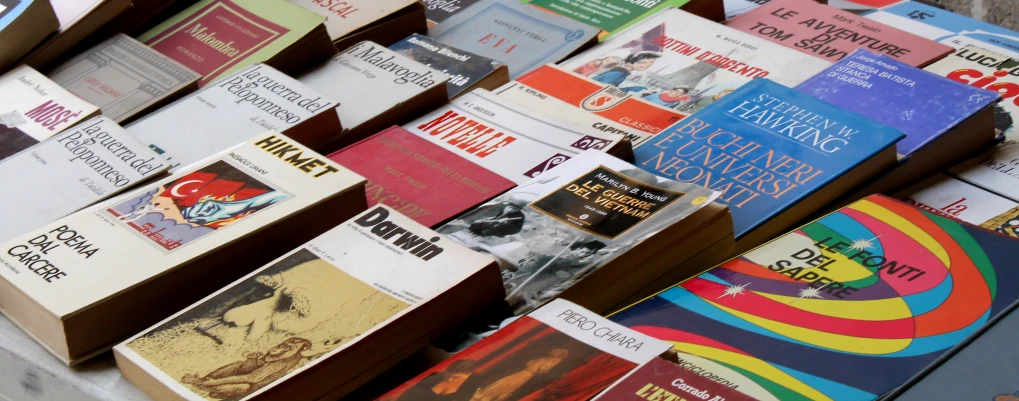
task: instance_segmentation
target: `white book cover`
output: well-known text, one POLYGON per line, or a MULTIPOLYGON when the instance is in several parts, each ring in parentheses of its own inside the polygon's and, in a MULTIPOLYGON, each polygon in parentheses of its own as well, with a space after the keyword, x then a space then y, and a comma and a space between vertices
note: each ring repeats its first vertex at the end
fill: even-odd
POLYGON ((200 90, 152 113, 146 117, 126 126, 128 131, 160 153, 172 163, 171 171, 175 171, 180 166, 185 166, 221 152, 267 131, 283 132, 321 113, 330 112, 338 103, 314 89, 264 64, 254 64, 235 73, 205 86, 200 90))
POLYGON ((615 86, 635 97, 688 114, 698 111, 755 78, 766 78, 788 87, 798 84, 829 66, 829 62, 739 31, 675 8, 671 8, 658 13, 597 46, 561 64, 562 68, 602 83, 615 86))
POLYGON ((657 339, 616 323, 567 300, 556 299, 531 312, 527 316, 585 343, 599 350, 641 366, 673 347, 670 343, 657 339))
POLYGON ((959 179, 989 191, 1019 202, 1019 142, 1005 142, 982 154, 977 156, 950 169, 949 174, 959 179))
POLYGON ((107 117, 97 116, 0 162, 0 187, 5 188, 6 194, 0 202, 0 243, 126 190, 144 179, 158 175, 168 169, 167 161, 144 145, 107 117))
POLYGON ((332 40, 336 41, 359 29, 367 26, 413 4, 419 0, 287 0, 290 2, 312 11, 326 18, 324 24, 332 40))
POLYGON ((10 156, 42 141, 92 116, 99 108, 74 95, 30 67, 23 65, 0 77, 0 160, 10 156))
POLYGON ((364 41, 348 48, 327 62, 303 75, 298 80, 304 84, 321 91, 338 102, 340 106, 336 110, 344 130, 352 130, 381 114, 402 104, 436 86, 440 86, 444 88, 448 79, 447 75, 408 58, 374 42, 364 41))
POLYGON ((403 126, 407 130, 469 160, 518 184, 523 184, 588 149, 604 150, 609 149, 624 139, 621 135, 606 132, 538 114, 527 108, 501 99, 482 88, 463 95, 444 106, 403 126))
POLYGON ((1019 202, 1002 197, 944 174, 937 174, 899 193, 897 197, 919 209, 957 219, 1019 239, 1019 202))
POLYGON ((271 228, 274 224, 364 182, 363 178, 277 133, 269 132, 187 168, 176 174, 80 211, 4 242, 0 256, 0 276, 55 316, 66 317, 119 292, 133 287, 253 233, 271 228))
POLYGON ((357 216, 116 347, 118 355, 129 360, 187 400, 225 399, 250 399, 276 383, 284 381, 358 344, 360 340, 400 318, 495 262, 492 258, 469 250, 385 206, 379 205, 357 216), (245 385, 230 385, 230 381, 243 380, 249 374, 268 378, 245 385), (251 371, 230 368, 242 363, 259 369, 251 371))

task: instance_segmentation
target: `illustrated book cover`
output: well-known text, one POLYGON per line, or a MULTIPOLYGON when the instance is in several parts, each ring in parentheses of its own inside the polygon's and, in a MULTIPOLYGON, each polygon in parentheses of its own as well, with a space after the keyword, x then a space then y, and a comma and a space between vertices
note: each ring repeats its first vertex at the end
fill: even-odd
POLYGON ((999 93, 1003 100, 995 105, 995 128, 1006 142, 1019 142, 1019 134, 1013 134, 1014 126, 1019 120, 1019 59, 984 49, 975 45, 967 45, 941 60, 924 68, 924 70, 947 78, 954 81, 999 93))
POLYGON ((945 174, 937 174, 896 194, 896 198, 925 211, 950 217, 1019 239, 1019 202, 999 196, 945 174))
POLYGON ((1015 239, 962 222, 920 210, 882 195, 872 195, 778 238, 754 250, 611 315, 609 319, 634 330, 672 343, 684 367, 710 374, 713 380, 761 401, 794 400, 877 400, 924 370, 933 362, 1006 310, 1019 299, 1019 272, 1012 266, 1019 248, 1015 239))
POLYGON ((702 371, 694 371, 683 366, 694 366, 688 363, 681 364, 665 359, 669 357, 658 357, 632 371, 591 401, 630 401, 667 400, 678 401, 682 400, 733 401, 758 401, 731 388, 712 380, 710 375, 702 371))
MULTIPOLYGON (((879 4, 883 1, 872 1, 884 7, 863 14, 869 19, 893 26, 923 37, 957 48, 962 48, 968 45, 974 45, 1013 57, 1019 57, 1019 33, 996 25, 954 13, 916 1, 906 1, 879 4)), ((853 0, 859 2, 864 0, 853 0)))
POLYGON ((414 34, 388 47, 389 49, 412 60, 423 64, 447 75, 449 79, 446 85, 449 99, 453 99, 461 94, 478 88, 493 90, 509 81, 508 69, 506 65, 491 59, 474 54, 452 47, 420 34, 414 34))

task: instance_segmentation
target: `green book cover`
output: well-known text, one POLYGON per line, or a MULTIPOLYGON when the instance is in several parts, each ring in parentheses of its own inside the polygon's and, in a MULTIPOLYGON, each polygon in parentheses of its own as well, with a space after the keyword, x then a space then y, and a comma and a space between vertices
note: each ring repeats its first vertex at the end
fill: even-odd
POLYGON ((202 0, 140 36, 138 40, 203 75, 201 86, 254 63, 263 62, 273 57, 302 38, 323 22, 325 18, 301 7, 282 0, 202 0))
POLYGON ((597 27, 608 33, 608 37, 657 12, 669 7, 681 7, 692 0, 521 0, 527 3, 547 9, 581 22, 597 27))

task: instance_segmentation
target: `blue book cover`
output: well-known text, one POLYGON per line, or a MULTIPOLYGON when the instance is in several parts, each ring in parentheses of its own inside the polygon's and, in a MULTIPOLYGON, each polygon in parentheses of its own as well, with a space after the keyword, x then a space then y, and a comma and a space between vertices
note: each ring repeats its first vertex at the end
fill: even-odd
POLYGON ((914 1, 905 1, 863 14, 868 18, 891 25, 917 35, 958 48, 962 48, 968 45, 975 45, 1015 57, 1019 56, 1019 33, 1002 27, 914 1))
POLYGON ((428 36, 448 45, 507 64, 511 80, 544 64, 557 63, 587 44, 594 43, 600 30, 596 28, 553 13, 544 11, 516 0, 483 0, 459 12, 428 31, 428 36))
POLYGON ((0 0, 0 30, 5 29, 9 24, 20 16, 28 6, 32 4, 33 1, 43 1, 41 0, 0 0))
POLYGON ((635 150, 636 165, 649 172, 675 180, 689 182, 722 192, 719 200, 730 207, 735 227, 735 237, 739 239, 872 157, 893 145, 905 136, 901 131, 826 103, 766 79, 758 78, 683 120, 635 150))
POLYGON ((907 65, 887 56, 874 54, 865 50, 858 50, 798 85, 796 89, 819 99, 897 128, 906 133, 906 138, 897 144, 898 154, 908 157, 958 124, 977 112, 993 104, 1000 97, 997 93, 956 82, 929 72, 907 65))

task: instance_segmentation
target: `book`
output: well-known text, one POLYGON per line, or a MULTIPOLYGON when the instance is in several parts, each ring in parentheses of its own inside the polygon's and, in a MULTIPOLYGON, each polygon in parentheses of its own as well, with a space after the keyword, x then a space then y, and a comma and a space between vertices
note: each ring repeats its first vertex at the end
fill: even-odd
POLYGON ((1019 59, 984 49, 974 45, 967 45, 945 58, 924 68, 924 70, 964 84, 997 92, 1002 96, 1002 101, 994 105, 995 111, 995 129, 1008 141, 1019 141, 1019 134, 1013 134, 1015 124, 1019 119, 1019 59))
POLYGON ((374 42, 361 42, 343 51, 328 61, 297 78, 301 83, 320 91, 338 102, 335 112, 343 126, 342 130, 321 147, 332 151, 354 143, 393 125, 399 125, 438 107, 448 101, 446 85, 449 79, 447 75, 416 61, 410 59, 374 42))
MULTIPOLYGON (((897 2, 875 1, 875 5, 883 7, 863 14, 869 19, 897 27, 912 33, 957 48, 962 48, 968 45, 974 45, 1013 57, 1019 57, 1019 33, 996 25, 957 14, 916 1, 901 1, 897 2)), ((860 0, 853 0, 857 2, 865 2, 860 0)))
POLYGON ((496 60, 507 65, 511 80, 547 63, 557 63, 574 53, 594 45, 597 41, 598 29, 562 16, 535 8, 516 0, 482 0, 458 12, 427 32, 428 36, 438 41, 465 51, 496 60))
POLYGON ((369 207, 379 204, 384 204, 424 226, 434 227, 479 205, 515 186, 514 182, 398 126, 394 126, 355 144, 329 155, 330 159, 368 179, 365 190, 369 207))
POLYGON ((99 106, 105 116, 119 123, 128 122, 197 89, 197 83, 201 76, 188 68, 124 34, 119 34, 56 67, 48 74, 50 79, 64 88, 92 104, 99 106))
POLYGON ((480 1, 481 0, 424 0, 426 7, 426 15, 428 27, 430 29, 454 15, 460 11, 480 1))
POLYGON ((41 70, 47 69, 57 62, 62 61, 73 47, 124 11, 132 6, 131 0, 50 0, 60 25, 58 31, 41 43, 20 62, 41 70))
POLYGON ((830 63, 754 36, 702 18, 678 9, 667 9, 637 24, 599 46, 575 57, 562 64, 562 68, 602 83, 614 86, 629 94, 689 115, 720 99, 754 78, 768 78, 782 85, 791 86, 828 67, 830 63))
POLYGON ((0 5, 0 44, 0 73, 5 73, 41 42, 59 29, 60 25, 53 7, 48 0, 1 0, 0 5))
POLYGON ((0 77, 0 160, 5 159, 98 114, 99 108, 75 96, 30 67, 21 65, 0 77))
POLYGON ((554 65, 545 65, 496 90, 502 96, 509 96, 508 92, 513 88, 535 94, 536 97, 551 97, 567 103, 582 110, 599 116, 626 127, 631 131, 635 131, 639 139, 633 142, 643 142, 685 118, 689 114, 677 111, 660 103, 654 103, 643 97, 633 95, 608 84, 601 83, 554 65))
POLYGON ((833 7, 835 7, 852 12, 856 14, 862 14, 875 8, 885 7, 886 6, 901 2, 903 0, 828 0, 828 4, 833 7))
POLYGON ((1001 98, 998 93, 960 83, 913 67, 885 55, 878 55, 860 48, 826 70, 811 77, 795 88, 800 91, 832 104, 900 129, 907 136, 896 144, 901 162, 877 180, 855 191, 860 194, 885 193, 899 189, 935 172, 943 170, 968 158, 994 142, 997 136, 994 127, 994 105, 1001 98))
POLYGON ((204 86, 256 63, 263 62, 279 70, 292 73, 325 59, 337 52, 323 26, 325 18, 301 7, 283 0, 202 0, 139 36, 138 40, 202 75, 199 86, 204 86))
POLYGON ((288 0, 326 18, 324 24, 331 39, 340 50, 346 49, 349 45, 366 40, 387 43, 386 37, 392 37, 396 40, 417 33, 424 33, 427 28, 424 19, 425 7, 416 0, 325 0, 288 0), (389 21, 395 19, 404 14, 414 14, 420 22, 412 24, 403 23, 390 25, 389 21), (349 36, 357 36, 361 32, 377 29, 381 31, 390 31, 384 36, 374 35, 375 37, 360 37, 353 41, 349 40, 349 36))
POLYGON ((898 163, 895 145, 906 136, 902 131, 808 96, 762 77, 744 85, 729 95, 675 125, 635 151, 635 165, 649 172, 671 179, 700 185, 721 192, 718 201, 729 206, 734 219, 737 248, 746 250, 773 238, 843 194, 898 163))
POLYGON ((495 260, 462 247, 390 208, 379 205, 356 216, 115 347, 118 366, 126 378, 157 399, 195 399, 294 400, 337 399, 358 381, 367 381, 363 374, 409 345, 424 344, 440 332, 450 329, 499 299, 500 278, 495 260), (252 298, 251 293, 266 293, 266 297, 252 298))
POLYGON ((689 400, 693 399, 723 401, 758 401, 750 397, 710 379, 710 374, 706 377, 697 372, 686 368, 662 357, 654 359, 632 371, 592 400, 594 401, 689 400))
POLYGON ((636 23, 667 8, 679 8, 691 13, 711 20, 720 22, 725 20, 725 9, 722 0, 661 0, 641 1, 619 0, 583 0, 572 2, 556 0, 522 0, 528 3, 571 18, 580 22, 594 26, 603 30, 600 35, 602 39, 610 37, 636 23))
POLYGON ((446 85, 449 99, 453 99, 462 94, 479 88, 493 90, 509 81, 508 69, 505 64, 449 46, 423 35, 413 34, 390 46, 389 49, 408 58, 440 71, 449 76, 449 80, 446 85))
POLYGON ((871 195, 764 245, 609 316, 611 320, 645 334, 673 343, 683 366, 759 400, 875 400, 906 382, 1014 303, 1019 296, 1019 274, 1012 262, 1017 251, 1016 240, 972 225, 924 211, 880 195, 871 195))
POLYGON ((535 113, 529 109, 497 97, 486 91, 480 89, 461 96, 450 103, 403 125, 404 129, 428 141, 460 156, 519 185, 531 180, 589 149, 593 149, 618 154, 627 154, 630 146, 622 136, 604 132, 535 113))
POLYGON ((706 215, 717 213, 717 209, 705 208, 717 198, 718 193, 698 186, 660 178, 644 172, 628 163, 598 151, 589 150, 440 227, 437 231, 477 251, 493 255, 502 269, 507 301, 517 315, 524 314, 553 299, 561 297, 600 313, 638 291, 668 272, 683 259, 676 252, 692 251, 672 245, 683 240, 695 224, 684 224, 686 219, 704 210, 706 215), (656 259, 668 260, 667 267, 657 264, 656 259), (639 266, 640 274, 632 274, 639 266))
POLYGON ((832 7, 811 1, 797 0, 773 0, 739 17, 726 21, 725 25, 798 51, 834 62, 844 58, 857 49, 866 49, 874 53, 888 56, 909 65, 923 67, 938 60, 953 52, 953 47, 931 41, 923 37, 832 7))
POLYGON ((1019 238, 1019 202, 996 195, 945 174, 937 174, 896 194, 896 198, 925 211, 950 217, 1013 237, 1019 238))
POLYGON ((441 395, 450 395, 458 399, 493 400, 531 400, 548 399, 577 401, 590 399, 626 373, 650 361, 669 348, 668 344, 617 325, 578 305, 562 300, 556 300, 510 324, 444 362, 421 374, 379 398, 380 401, 396 401, 433 399, 441 395))
POLYGON ((181 172, 77 212, 20 235, 0 245, 5 250, 0 259, 5 268, 0 273, 0 309, 7 316, 63 362, 72 365, 89 358, 205 296, 353 216, 365 209, 364 179, 278 133, 269 132, 197 163, 181 172))
POLYGON ((8 196, 0 201, 0 209, 9 213, 0 219, 0 243, 61 218, 80 209, 129 189, 136 184, 152 177, 157 177, 168 169, 168 163, 152 150, 132 137, 129 133, 107 117, 97 116, 35 145, 5 160, 0 165, 0 187, 6 188, 8 196))
POLYGON ((724 0, 725 18, 727 19, 731 19, 748 12, 764 4, 766 4, 771 0, 724 0))
POLYGON ((172 163, 171 171, 206 158, 270 130, 279 131, 308 147, 316 148, 339 135, 341 127, 335 112, 338 102, 307 85, 263 64, 253 64, 126 126, 135 137, 155 150, 172 163))

